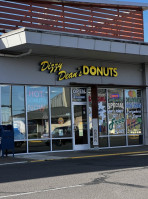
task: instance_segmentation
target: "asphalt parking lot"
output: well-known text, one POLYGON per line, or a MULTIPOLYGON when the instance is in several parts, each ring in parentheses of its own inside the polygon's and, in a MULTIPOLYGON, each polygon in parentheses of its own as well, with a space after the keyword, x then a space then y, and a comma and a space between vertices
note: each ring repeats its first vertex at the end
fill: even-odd
POLYGON ((8 156, 0 159, 1 162, 0 167, 0 182, 1 186, 0 199, 8 198, 25 199, 23 198, 32 199, 44 198, 65 199, 101 199, 108 198, 113 199, 117 198, 124 199, 132 198, 137 199, 147 199, 148 191, 148 147, 130 147, 132 148, 109 149, 105 150, 81 151, 74 152, 50 153, 23 155, 15 155, 15 157, 8 156))

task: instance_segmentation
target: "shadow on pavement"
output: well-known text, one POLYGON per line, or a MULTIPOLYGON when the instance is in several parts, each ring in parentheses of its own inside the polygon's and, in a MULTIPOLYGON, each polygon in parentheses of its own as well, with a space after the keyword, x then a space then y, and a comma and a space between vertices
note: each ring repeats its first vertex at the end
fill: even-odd
POLYGON ((0 166, 0 183, 3 183, 16 181, 27 180, 52 177, 67 175, 84 173, 93 172, 106 171, 120 169, 132 168, 141 167, 147 167, 148 165, 148 154, 136 154, 132 155, 122 155, 118 156, 98 157, 92 158, 72 159, 58 160, 39 162, 30 163, 22 164, 9 165, 5 166, 0 166))

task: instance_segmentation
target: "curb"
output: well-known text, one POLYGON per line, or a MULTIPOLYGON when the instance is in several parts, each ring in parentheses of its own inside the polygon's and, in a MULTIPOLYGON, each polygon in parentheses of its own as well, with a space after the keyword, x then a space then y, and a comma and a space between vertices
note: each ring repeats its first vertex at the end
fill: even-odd
POLYGON ((74 159, 72 160, 77 159, 93 158, 102 157, 117 156, 127 155, 142 154, 148 154, 148 151, 139 151, 135 152, 131 152, 115 153, 107 154, 91 155, 82 156, 70 157, 65 157, 61 158, 63 157, 56 159, 57 158, 53 159, 52 157, 52 159, 34 160, 30 160, 22 161, 14 162, 4 163, 0 164, 0 166, 12 165, 17 164, 35 163, 43 162, 52 161, 63 160, 74 159))
POLYGON ((82 159, 87 158, 102 157, 115 156, 126 155, 141 154, 148 154, 148 151, 141 151, 139 152, 126 152, 120 153, 106 154, 95 155, 83 156, 70 157, 66 157, 57 159, 50 159, 38 160, 28 161, 32 163, 36 162, 40 162, 49 161, 58 160, 73 159, 82 159))

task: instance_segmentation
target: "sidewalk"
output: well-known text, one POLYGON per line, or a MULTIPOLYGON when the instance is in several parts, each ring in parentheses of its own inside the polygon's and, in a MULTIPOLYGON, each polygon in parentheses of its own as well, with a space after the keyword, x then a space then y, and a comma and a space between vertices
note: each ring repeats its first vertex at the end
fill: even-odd
POLYGON ((0 165, 10 164, 31 162, 46 161, 54 160, 69 159, 84 158, 101 157, 106 156, 125 155, 130 155, 147 154, 148 156, 148 146, 139 146, 137 147, 129 147, 104 149, 93 149, 82 151, 74 151, 56 152, 40 153, 28 154, 24 154, 18 155, 16 154, 13 159, 12 155, 8 155, 8 157, 3 157, 5 158, 0 157, 0 165))

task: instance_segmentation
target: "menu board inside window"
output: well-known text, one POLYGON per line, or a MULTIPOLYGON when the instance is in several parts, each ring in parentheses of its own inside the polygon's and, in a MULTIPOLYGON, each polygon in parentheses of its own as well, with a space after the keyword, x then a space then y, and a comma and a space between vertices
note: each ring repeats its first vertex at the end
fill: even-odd
POLYGON ((141 134, 142 132, 142 111, 141 94, 141 90, 131 89, 129 90, 125 90, 126 103, 126 107, 127 123, 127 133, 130 134, 141 134))
POLYGON ((86 95, 87 94, 86 90, 87 92, 86 88, 72 88, 72 101, 75 102, 86 102, 87 100, 86 95))
POLYGON ((109 128, 109 134, 115 135, 120 134, 125 134, 125 121, 124 104, 124 94, 123 89, 109 89, 108 92, 108 110, 109 128))

